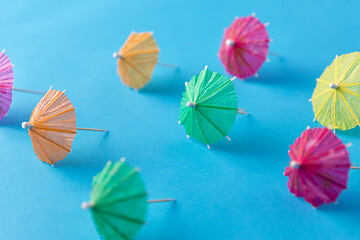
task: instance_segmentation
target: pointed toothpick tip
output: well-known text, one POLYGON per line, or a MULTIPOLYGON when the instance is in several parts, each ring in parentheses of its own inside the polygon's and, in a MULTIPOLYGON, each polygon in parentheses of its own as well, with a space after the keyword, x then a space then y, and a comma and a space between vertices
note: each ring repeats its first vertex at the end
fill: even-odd
POLYGON ((313 99, 309 99, 309 102, 313 101, 311 100, 313 99))
POLYGON ((185 86, 187 86, 188 82, 185 82, 185 86))
POLYGON ((310 129, 310 126, 307 126, 306 128, 307 130, 310 129))
POLYGON ((255 76, 257 79, 259 77, 258 73, 255 73, 254 77, 255 76))
POLYGON ((207 146, 207 147, 210 151, 210 146, 208 145, 207 146))
POLYGON ((338 56, 339 55, 335 55, 335 60, 338 56))
POLYGON ((187 139, 191 138, 189 137, 191 136, 187 135, 187 139))
POLYGON ((271 23, 267 22, 263 25, 266 27, 270 25, 269 24, 271 23))
POLYGON ((208 66, 207 64, 204 69, 205 70, 207 70, 208 66))
MULTIPOLYGON (((123 156, 120 160, 121 162, 125 162, 126 160, 125 156, 124 158, 123 156)), ((107 161, 110 162, 112 161, 107 161)))
POLYGON ((236 76, 234 76, 229 80, 234 81, 236 78, 236 76))
POLYGON ((5 53, 5 47, 2 51, 2 53, 5 53))
POLYGON ((12 68, 14 68, 15 64, 12 64, 12 68))
POLYGON ((352 143, 350 142, 344 145, 346 146, 344 147, 348 148, 352 146, 352 143))
POLYGON ((267 60, 265 61, 269 63, 270 61, 270 59, 265 59, 267 60))
POLYGON ((256 16, 256 12, 254 12, 250 15, 254 17, 256 16))
POLYGON ((314 118, 313 121, 314 123, 316 120, 316 118, 314 118))
POLYGON ((180 124, 180 121, 178 121, 178 124, 180 124))
POLYGON ((231 141, 231 140, 227 135, 226 138, 229 140, 227 141, 231 141))
POLYGON ((274 42, 274 39, 270 39, 270 42, 274 42))

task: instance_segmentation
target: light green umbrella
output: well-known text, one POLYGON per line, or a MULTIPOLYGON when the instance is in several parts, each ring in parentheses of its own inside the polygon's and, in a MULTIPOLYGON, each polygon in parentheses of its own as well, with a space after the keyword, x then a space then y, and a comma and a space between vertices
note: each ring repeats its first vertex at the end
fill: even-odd
POLYGON ((345 130, 353 128, 357 125, 360 125, 360 52, 352 52, 354 53, 345 54, 338 57, 336 56, 334 62, 325 69, 323 73, 317 81, 317 84, 311 99, 315 116, 315 119, 324 126, 335 130, 336 129, 345 130))
POLYGON ((127 240, 133 239, 139 231, 141 227, 145 222, 148 206, 148 202, 157 202, 174 201, 173 199, 157 200, 147 201, 147 193, 138 169, 130 166, 126 163, 123 157, 120 162, 113 163, 109 161, 101 172, 94 177, 92 185, 92 190, 89 202, 82 202, 82 209, 90 209, 92 217, 99 235, 106 239, 127 240))
POLYGON ((218 141, 226 136, 230 141, 230 139, 227 135, 234 123, 237 113, 247 114, 242 109, 238 109, 237 98, 234 86, 232 82, 235 78, 230 79, 215 72, 208 70, 206 66, 199 75, 195 75, 186 85, 186 90, 181 101, 180 112, 180 119, 179 124, 183 124, 188 137, 190 136, 207 145, 210 150, 209 145, 218 141))

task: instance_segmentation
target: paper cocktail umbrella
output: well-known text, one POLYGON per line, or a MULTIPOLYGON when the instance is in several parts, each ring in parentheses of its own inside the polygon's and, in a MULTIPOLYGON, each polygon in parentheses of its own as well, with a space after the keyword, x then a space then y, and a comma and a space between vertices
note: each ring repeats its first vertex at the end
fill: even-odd
POLYGON ((360 52, 354 52, 349 54, 345 54, 335 58, 331 65, 328 66, 318 80, 311 100, 315 117, 314 121, 316 120, 324 126, 335 130, 336 129, 345 130, 353 128, 357 125, 360 125, 359 121, 360 117, 360 69, 359 64, 360 52))
POLYGON ((176 66, 170 64, 162 63, 157 62, 159 49, 154 38, 152 32, 144 32, 138 33, 132 32, 120 50, 120 51, 113 54, 113 58, 117 58, 118 68, 118 73, 123 83, 130 87, 134 89, 139 89, 145 86, 150 79, 155 66, 157 64, 169 67, 173 67, 176 68, 176 66))
POLYGON ((37 156, 40 160, 52 165, 60 160, 64 159, 67 156, 71 149, 72 143, 76 134, 77 130, 86 130, 107 132, 108 131, 99 129, 79 128, 76 127, 76 118, 75 109, 64 93, 50 88, 34 109, 31 115, 29 122, 22 122, 22 128, 27 129, 31 138, 34 150, 37 156))
POLYGON ((238 109, 237 97, 233 83, 234 78, 230 79, 215 72, 208 70, 207 65, 200 75, 196 75, 187 83, 186 81, 186 90, 183 94, 180 107, 180 119, 179 123, 183 124, 188 137, 190 136, 207 145, 210 150, 209 145, 218 141, 226 136, 229 140, 231 139, 227 135, 234 123, 237 113, 247 114, 242 109, 238 109))
POLYGON ((291 159, 289 168, 287 166, 284 174, 289 177, 288 186, 291 193, 298 197, 302 197, 308 202, 317 207, 324 203, 328 203, 335 202, 342 191, 347 188, 347 184, 349 168, 358 168, 356 167, 350 167, 349 155, 346 147, 336 135, 332 131, 327 128, 317 128, 311 129, 307 128, 290 148, 289 155, 291 159))
POLYGON ((5 53, 5 48, 0 54, 0 121, 5 116, 8 111, 12 101, 12 91, 15 90, 19 91, 40 94, 44 94, 40 92, 39 92, 20 89, 15 89, 13 86, 14 77, 13 74, 13 66, 10 60, 5 53))
POLYGON ((219 56, 222 63, 230 74, 234 75, 239 78, 243 79, 254 75, 257 76, 257 72, 267 58, 269 43, 269 38, 266 27, 268 23, 263 24, 253 15, 246 17, 236 18, 233 23, 229 27, 225 29, 225 33, 220 47, 219 56))
POLYGON ((107 240, 111 239, 130 240, 135 237, 144 223, 146 218, 149 202, 156 202, 175 201, 174 199, 170 199, 147 201, 147 192, 142 179, 137 168, 132 167, 126 163, 124 157, 121 161, 114 163, 109 161, 103 170, 93 178, 92 189, 89 202, 83 202, 80 206, 84 209, 89 209, 91 213, 93 221, 100 236, 107 240))

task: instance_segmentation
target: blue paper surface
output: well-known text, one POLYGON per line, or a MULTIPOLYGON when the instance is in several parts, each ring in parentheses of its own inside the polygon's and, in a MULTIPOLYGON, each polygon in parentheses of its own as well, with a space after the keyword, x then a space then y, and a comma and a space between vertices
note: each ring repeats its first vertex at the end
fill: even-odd
MULTIPOLYGON (((6 48, 6 53, 14 64, 15 87, 43 91, 51 86, 55 89, 64 90, 76 109, 78 127, 107 128, 111 133, 78 132, 71 153, 54 168, 38 160, 34 153, 29 135, 19 125, 28 119, 40 96, 15 92, 10 111, 0 124, 0 239, 99 239, 89 213, 80 208, 81 201, 89 199, 92 177, 100 171, 108 160, 116 161, 124 156, 131 165, 140 167, 149 192, 150 199, 177 198, 177 204, 151 204, 147 223, 136 239, 178 240, 187 239, 226 240, 245 239, 358 239, 358 220, 360 216, 360 172, 351 169, 348 187, 341 195, 337 204, 327 205, 315 210, 306 202, 289 193, 283 172, 289 161, 288 148, 307 126, 320 126, 312 121, 314 117, 309 99, 315 86, 315 81, 335 56, 359 50, 360 24, 358 20, 360 5, 359 1, 259 1, 167 1, 163 0, 145 1, 54 1, 0 1, 0 48, 6 48), (263 22, 269 22, 269 34, 275 41, 270 44, 270 51, 278 53, 281 57, 269 56, 271 63, 265 63, 259 73, 259 78, 251 78, 244 82, 235 79, 240 108, 244 108, 251 116, 239 115, 229 135, 231 142, 224 139, 212 146, 212 150, 193 139, 187 140, 183 126, 178 125, 180 99, 185 88, 183 84, 209 64, 210 70, 226 74, 217 56, 224 28, 230 25, 235 16, 247 16, 253 12, 263 22), (139 31, 152 31, 160 49, 159 61, 179 65, 180 71, 157 66, 151 81, 143 90, 136 92, 122 84, 116 72, 116 63, 111 54, 120 48, 132 30, 139 31)), ((352 162, 360 166, 360 127, 337 134, 345 143, 352 142, 353 146, 349 149, 352 162)))

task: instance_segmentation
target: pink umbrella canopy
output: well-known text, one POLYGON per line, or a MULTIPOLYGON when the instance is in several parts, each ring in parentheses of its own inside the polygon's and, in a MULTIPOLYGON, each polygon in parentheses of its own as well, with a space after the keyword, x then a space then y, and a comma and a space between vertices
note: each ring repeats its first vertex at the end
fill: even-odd
POLYGON ((4 50, 0 53, 0 120, 4 117, 9 109, 12 99, 13 78, 13 72, 12 65, 9 58, 5 55, 4 50))
POLYGON ((326 128, 315 128, 305 130, 290 148, 289 155, 291 159, 289 167, 286 167, 284 175, 289 177, 288 186, 291 193, 298 197, 303 197, 308 202, 312 204, 315 208, 324 203, 328 203, 335 202, 343 189, 347 188, 348 173, 350 168, 350 164, 349 155, 345 145, 341 141, 332 131, 326 128))
POLYGON ((266 25, 261 23, 254 15, 246 17, 236 18, 230 27, 226 28, 223 40, 220 47, 219 56, 228 73, 242 79, 255 75, 266 59, 268 53, 269 43, 269 38, 266 25))

